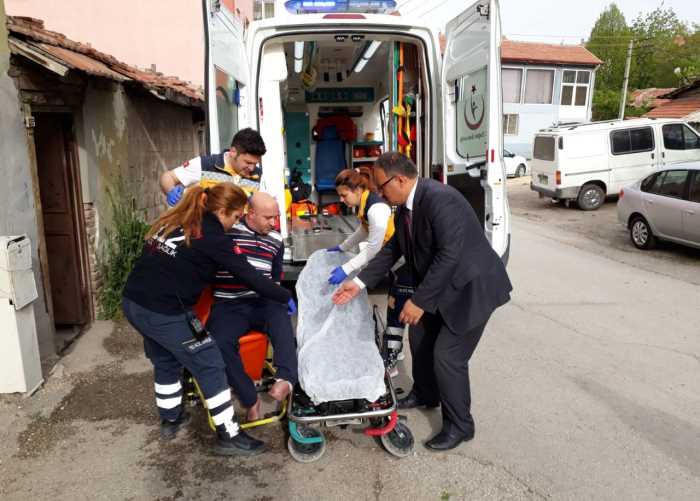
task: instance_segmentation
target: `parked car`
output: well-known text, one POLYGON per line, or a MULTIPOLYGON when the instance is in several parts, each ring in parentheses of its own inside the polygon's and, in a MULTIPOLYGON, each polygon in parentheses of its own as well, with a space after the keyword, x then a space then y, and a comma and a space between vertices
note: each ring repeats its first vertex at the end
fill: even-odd
POLYGON ((596 210, 605 202, 607 196, 616 195, 621 188, 639 180, 655 171, 681 162, 700 161, 700 136, 691 126, 679 120, 642 118, 560 126, 541 130, 535 135, 531 179, 531 189, 554 199, 575 200, 582 210, 596 210))
POLYGON ((529 174, 529 167, 525 157, 513 153, 505 149, 504 150, 504 161, 506 169, 506 173, 508 177, 520 177, 529 174))
POLYGON ((700 161, 674 165, 653 174, 621 190, 617 207, 619 221, 629 229, 632 242, 638 249, 651 249, 658 239, 668 240, 700 249, 700 161))

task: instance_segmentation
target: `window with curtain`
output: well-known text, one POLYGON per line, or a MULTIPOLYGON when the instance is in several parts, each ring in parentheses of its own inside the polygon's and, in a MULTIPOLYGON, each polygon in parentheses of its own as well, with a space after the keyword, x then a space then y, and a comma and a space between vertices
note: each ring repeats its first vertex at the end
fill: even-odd
POLYGON ((503 97, 503 102, 508 103, 521 103, 521 96, 522 78, 523 70, 515 68, 502 68, 502 75, 503 97))
POLYGON ((550 70, 528 69, 526 73, 525 94, 524 102, 531 104, 551 104, 552 100, 554 76, 554 70, 550 70))

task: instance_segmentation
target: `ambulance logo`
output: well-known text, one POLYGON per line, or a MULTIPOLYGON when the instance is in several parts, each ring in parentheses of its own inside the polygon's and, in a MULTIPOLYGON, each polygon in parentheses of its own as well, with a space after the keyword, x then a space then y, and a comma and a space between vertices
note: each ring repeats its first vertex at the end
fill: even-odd
POLYGON ((470 94, 464 109, 464 118, 467 125, 471 130, 476 130, 481 127, 485 114, 485 100, 483 94, 477 91, 476 85, 472 85, 470 94))

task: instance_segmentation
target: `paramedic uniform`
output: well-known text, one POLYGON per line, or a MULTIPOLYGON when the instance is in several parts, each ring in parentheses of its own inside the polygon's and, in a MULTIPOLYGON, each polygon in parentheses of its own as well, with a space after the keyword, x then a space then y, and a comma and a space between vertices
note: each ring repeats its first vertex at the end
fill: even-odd
POLYGON ((145 353, 154 366, 156 402, 161 418, 170 421, 176 420, 182 411, 181 371, 183 366, 190 371, 200 386, 213 421, 217 428, 223 426, 234 436, 238 431, 238 426, 233 419, 234 413, 224 367, 224 362, 213 338, 195 339, 188 323, 186 311, 190 314, 202 292, 213 280, 217 271, 223 269, 235 274, 241 281, 283 309, 291 297, 288 291, 262 276, 241 257, 230 251, 230 242, 219 220, 212 213, 206 213, 202 221, 201 234, 198 238, 192 237, 190 245, 185 245, 185 238, 181 228, 167 235, 157 235, 149 239, 127 280, 123 294, 123 309, 127 319, 143 337, 145 353))
MULTIPOLYGON (((285 306, 261 296, 229 271, 222 269, 216 275, 213 285, 214 300, 207 326, 224 356, 229 383, 245 407, 252 407, 258 399, 254 383, 244 370, 239 351, 239 340, 251 329, 259 329, 267 335, 273 347, 273 364, 276 370, 275 377, 295 384, 298 378, 297 371, 296 342, 291 321, 285 306)), ((264 235, 249 228, 244 219, 225 234, 230 240, 233 253, 243 256, 259 273, 275 282, 281 282, 284 247, 282 237, 276 230, 264 235)))
POLYGON ((252 175, 248 176, 241 176, 232 168, 226 165, 225 158, 230 152, 223 152, 223 153, 212 155, 203 155, 190 160, 177 167, 173 171, 180 183, 185 187, 199 183, 203 188, 211 187, 221 182, 230 182, 238 186, 244 190, 249 197, 257 191, 264 191, 264 187, 261 187, 262 169, 258 165, 252 175))

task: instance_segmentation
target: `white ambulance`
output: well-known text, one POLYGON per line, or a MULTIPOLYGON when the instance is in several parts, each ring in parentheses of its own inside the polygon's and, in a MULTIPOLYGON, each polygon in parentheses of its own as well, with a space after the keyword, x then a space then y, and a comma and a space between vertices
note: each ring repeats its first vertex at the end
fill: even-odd
POLYGON ((420 19, 382 13, 396 3, 391 1, 315 0, 287 1, 274 18, 253 22, 246 28, 215 0, 204 0, 206 53, 207 144, 210 154, 226 150, 235 132, 244 126, 259 130, 269 151, 263 158, 262 186, 279 201, 282 215, 280 225, 285 241, 285 278, 293 280, 311 252, 339 244, 356 227, 356 217, 337 214, 325 205, 334 201, 334 175, 343 168, 370 165, 380 153, 399 149, 415 160, 421 176, 438 179, 459 189, 473 206, 494 249, 507 261, 510 242, 510 223, 503 158, 500 52, 501 31, 498 0, 482 0, 467 7, 447 24, 443 58, 438 34, 420 19), (307 187, 318 212, 290 210, 287 189, 293 181, 307 187))

